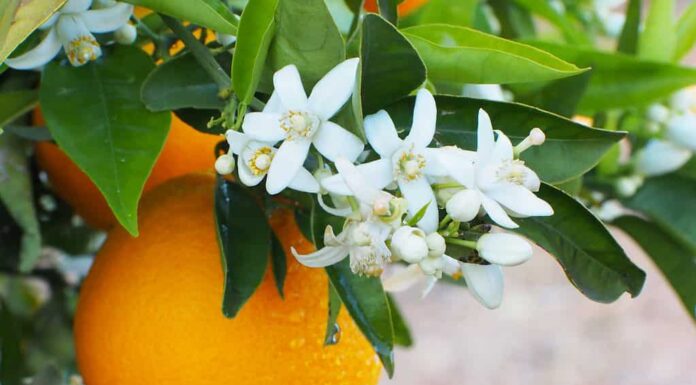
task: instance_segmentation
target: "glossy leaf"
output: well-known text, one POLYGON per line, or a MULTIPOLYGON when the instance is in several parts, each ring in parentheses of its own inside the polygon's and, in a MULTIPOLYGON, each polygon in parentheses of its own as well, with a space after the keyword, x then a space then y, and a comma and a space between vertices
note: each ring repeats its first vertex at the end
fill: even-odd
POLYGON ((336 25, 323 0, 284 0, 279 3, 277 13, 275 38, 271 44, 269 58, 272 69, 277 70, 289 64, 295 64, 301 74, 306 91, 309 92, 316 82, 320 79, 331 69, 346 58, 343 39, 336 25), (299 24, 297 20, 303 20, 299 24))
POLYGON ((633 54, 637 53, 638 47, 638 41, 640 33, 642 8, 642 0, 630 0, 627 7, 626 18, 618 43, 617 51, 629 54, 633 54))
POLYGON ((518 4, 526 8, 531 12, 545 19, 561 31, 565 39, 568 43, 583 44, 588 45, 591 43, 587 36, 582 32, 582 28, 567 14, 560 13, 550 2, 534 0, 513 0, 518 4))
POLYGON ((409 347, 413 345, 413 339, 409 328, 400 310, 396 301, 393 296, 388 294, 387 296, 390 307, 390 311, 393 323, 394 333, 394 340, 395 344, 404 347, 409 347))
POLYGON ((435 82, 501 84, 552 80, 580 74, 584 70, 539 49, 468 28, 436 24, 411 27, 402 30, 405 36, 413 43, 427 67, 429 79, 435 82))
POLYGON ((224 290, 222 308, 223 314, 230 318, 235 317, 260 284, 267 268, 271 246, 271 231, 264 213, 248 190, 240 185, 218 176, 215 193, 215 215, 218 239, 222 256, 224 276, 224 290))
POLYGON ((397 26, 398 20, 397 6, 399 2, 398 0, 377 0, 378 8, 381 16, 390 23, 397 26))
POLYGON ((644 26, 639 38, 638 55, 640 58, 651 61, 670 62, 674 55, 676 44, 676 24, 674 23, 675 13, 675 0, 661 0, 650 2, 644 26))
POLYGON ((426 74, 425 66, 412 45, 398 30, 381 17, 375 14, 368 14, 363 18, 361 53, 362 64, 361 83, 362 87, 361 91, 362 107, 365 114, 371 114, 405 96, 425 82, 426 74))
POLYGON ((328 287, 329 285, 328 294, 328 313, 326 331, 324 341, 324 345, 333 345, 339 342, 341 331, 337 321, 342 305, 341 298, 331 282, 329 280, 328 287))
POLYGON ((579 107, 581 111, 587 114, 614 109, 642 106, 665 98, 680 89, 696 83, 696 70, 671 64, 645 61, 629 56, 567 46, 556 45, 551 43, 533 42, 533 44, 577 65, 592 67, 592 78, 579 107))
POLYGON ((217 32, 227 34, 236 35, 239 21, 237 16, 230 11, 222 0, 123 0, 126 2, 144 7, 182 20, 186 20, 198 25, 212 29, 217 32))
POLYGON ((147 77, 143 83, 141 91, 142 100, 150 111, 169 111, 182 108, 213 109, 223 109, 226 102, 219 97, 219 87, 201 67, 193 54, 187 53, 166 62, 156 67, 147 77))
POLYGON ((144 184, 167 136, 171 114, 163 112, 156 113, 148 111, 140 99, 140 90, 145 77, 155 67, 148 55, 135 47, 120 46, 106 53, 104 59, 81 67, 51 63, 44 69, 40 97, 42 111, 48 127, 59 146, 90 178, 100 190, 120 223, 133 235, 137 235, 137 208, 144 184))
MULTIPOLYGON (((541 146, 530 148, 522 154, 522 159, 547 183, 560 183, 581 175, 593 168, 612 144, 624 137, 624 133, 590 128, 553 114, 526 105, 449 96, 436 96, 438 111, 436 140, 445 145, 456 145, 469 150, 476 150, 477 110, 481 108, 487 111, 492 120, 494 128, 502 130, 515 144, 527 136, 532 128, 540 127, 546 135, 546 142, 541 146)), ((387 108, 399 129, 407 130, 411 123, 414 98, 408 98, 387 108)))
POLYGON ((696 3, 692 2, 679 19, 677 26, 677 37, 674 60, 677 61, 684 57, 693 47, 696 42, 696 3))
POLYGON ((514 2, 509 0, 488 0, 487 3, 493 12, 493 17, 487 15, 482 6, 478 6, 479 14, 479 19, 494 19, 492 20, 478 21, 482 24, 487 25, 487 29, 492 34, 496 30, 500 30, 500 36, 509 39, 515 39, 531 37, 536 35, 536 30, 531 13, 514 2), (496 19, 498 23, 495 23, 496 19))
POLYGON ((0 63, 3 63, 8 56, 33 32, 46 21, 64 4, 66 0, 34 0, 30 1, 22 1, 17 9, 12 23, 7 31, 6 37, 0 41, 0 63))
POLYGON ((651 258, 677 293, 692 318, 696 320, 696 271, 696 265, 694 261, 695 249, 685 246, 657 226, 638 217, 620 217, 612 223, 622 229, 636 241, 651 258))
POLYGON ((284 298, 284 286, 287 270, 287 265, 285 252, 277 237, 273 234, 272 238, 271 251, 271 256, 272 270, 277 290, 281 298, 284 298))
POLYGON ((645 280, 645 273, 632 263, 623 250, 599 219, 598 219, 578 201, 554 187, 543 185, 538 193, 538 197, 548 202, 554 209, 554 215, 547 217, 533 217, 515 219, 520 226, 515 231, 525 236, 547 251, 557 259, 570 281, 587 297, 595 301, 606 303, 616 301, 625 291, 635 298, 640 292, 645 280))
POLYGON ((667 175, 662 177, 648 179, 639 191, 627 202, 628 206, 648 216, 681 242, 696 250, 696 180, 682 176, 674 175, 667 175))
POLYGON ((589 71, 579 75, 550 82, 541 89, 534 89, 531 93, 517 97, 520 102, 530 105, 538 107, 546 111, 552 112, 569 118, 575 115, 578 105, 587 89, 592 73, 589 71))
POLYGON ((16 319, 10 311, 6 303, 0 298, 0 356, 3 360, 0 360, 0 383, 8 385, 23 385, 24 365, 22 354, 22 330, 16 319))
POLYGON ((438 23, 462 26, 467 27, 472 26, 477 6, 479 2, 478 0, 460 0, 456 1, 446 0, 429 0, 423 7, 418 20, 420 24, 431 24, 438 23))
POLYGON ((261 77, 271 41, 275 31, 275 15, 279 0, 250 0, 243 12, 240 23, 238 36, 232 66, 232 85, 241 103, 248 104, 253 97, 261 77))
POLYGON ((19 90, 15 91, 10 91, 0 92, 0 127, 4 126, 26 113, 36 106, 38 102, 38 92, 35 90, 19 90))
POLYGON ((25 141, 9 133, 0 134, 0 200, 18 225, 22 228, 19 267, 22 272, 31 271, 41 254, 41 235, 34 205, 30 168, 28 158, 30 147, 25 141))

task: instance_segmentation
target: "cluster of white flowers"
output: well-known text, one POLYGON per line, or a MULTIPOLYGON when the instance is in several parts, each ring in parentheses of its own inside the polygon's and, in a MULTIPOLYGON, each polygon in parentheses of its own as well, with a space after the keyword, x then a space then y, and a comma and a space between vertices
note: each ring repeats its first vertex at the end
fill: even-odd
POLYGON ((10 67, 17 69, 33 69, 43 66, 53 59, 63 49, 70 63, 74 66, 80 66, 100 57, 102 53, 101 47, 92 33, 102 33, 113 32, 115 41, 122 44, 130 44, 134 42, 137 36, 136 27, 128 23, 133 11, 132 5, 111 0, 68 0, 59 11, 52 15, 39 29, 47 31, 40 43, 32 49, 20 55, 8 59, 4 62, 10 67))
POLYGON ((520 236, 500 231, 490 232, 492 226, 484 224, 481 218, 486 214, 498 227, 518 228, 512 217, 552 216, 553 208, 534 194, 540 187, 540 179, 518 157, 526 148, 544 143, 544 133, 536 128, 515 147, 501 131, 494 132, 489 116, 484 110, 478 110, 478 151, 468 151, 452 146, 431 146, 435 134, 437 111, 434 96, 423 88, 416 95, 411 129, 402 140, 389 114, 383 110, 364 118, 364 127, 368 143, 375 156, 370 162, 357 162, 372 156, 359 137, 330 120, 351 97, 357 76, 358 58, 341 62, 318 82, 308 97, 296 66, 289 65, 276 72, 273 79, 275 89, 263 111, 247 113, 241 126, 243 132, 229 130, 226 135, 231 150, 217 159, 216 168, 220 174, 230 174, 237 165, 240 182, 251 187, 264 181, 269 194, 278 194, 287 188, 317 194, 320 205, 332 215, 345 217, 344 226, 337 235, 331 225, 325 229, 324 248, 303 256, 293 250, 295 257, 303 264, 312 267, 324 267, 348 258, 353 273, 380 277, 389 263, 399 262, 408 267, 383 279, 386 290, 401 290, 422 280, 426 282, 425 295, 444 274, 457 278, 463 276, 472 294, 487 307, 494 308, 501 303, 503 283, 501 267, 520 264, 532 256, 532 246, 520 236), (446 255, 448 244, 468 251, 456 258, 446 255), (313 173, 305 168, 310 151, 319 166, 313 173), (330 197, 333 207, 325 203, 325 196, 330 197))

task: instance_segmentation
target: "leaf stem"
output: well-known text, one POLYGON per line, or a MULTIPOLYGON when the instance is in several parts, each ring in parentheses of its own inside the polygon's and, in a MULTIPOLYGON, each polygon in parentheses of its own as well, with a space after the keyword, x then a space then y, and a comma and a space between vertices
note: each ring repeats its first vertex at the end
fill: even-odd
POLYGON ((477 242, 468 240, 464 240, 456 238, 452 238, 448 237, 449 238, 445 238, 446 242, 452 244, 466 247, 472 249, 476 249, 477 242))

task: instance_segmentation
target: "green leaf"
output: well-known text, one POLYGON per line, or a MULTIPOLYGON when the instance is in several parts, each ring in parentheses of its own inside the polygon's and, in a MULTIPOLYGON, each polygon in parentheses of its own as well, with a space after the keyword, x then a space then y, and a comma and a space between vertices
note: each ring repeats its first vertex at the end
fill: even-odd
POLYGON ((170 114, 165 112, 154 113, 147 110, 140 99, 140 89, 145 78, 155 66, 147 55, 136 47, 118 46, 112 51, 106 52, 104 59, 78 68, 53 62, 44 69, 40 94, 42 111, 48 127, 59 146, 90 178, 103 194, 119 222, 133 235, 137 235, 137 208, 144 184, 167 136, 170 122, 170 114))
POLYGON ((0 357, 3 357, 0 361, 0 383, 7 385, 23 385, 24 365, 21 348, 21 342, 22 331, 17 321, 8 308, 5 302, 0 299, 0 357))
POLYGON ((615 301, 626 291, 634 297, 640 293, 645 279, 645 273, 630 261, 623 250, 599 219, 598 219, 578 201, 554 187, 544 184, 536 195, 547 202, 554 208, 555 214, 549 217, 535 217, 515 219, 520 227, 514 231, 524 235, 554 256, 561 265, 570 281, 587 297, 595 301, 607 303, 615 301))
POLYGON ((144 104, 150 111, 169 111, 182 108, 213 109, 223 109, 226 102, 219 97, 219 87, 201 67, 193 54, 188 53, 170 60, 156 67, 147 77, 142 84, 141 97, 144 104))
POLYGON ((16 11, 13 22, 10 25, 5 38, 0 40, 0 63, 3 63, 8 56, 34 31, 41 25, 67 1, 65 0, 34 0, 30 1, 22 1, 16 11))
POLYGON ((541 89, 535 89, 527 95, 520 95, 516 98, 519 102, 538 107, 544 110, 558 114, 569 118, 575 115, 578 105, 587 89, 592 73, 589 71, 579 75, 550 82, 541 89))
POLYGON ((691 3, 679 19, 676 32, 677 34, 674 61, 677 61, 684 57, 693 47, 696 42, 696 3, 691 3))
POLYGON ((592 77, 588 89, 580 103, 579 109, 586 114, 607 110, 643 106, 670 96, 673 92, 696 83, 696 70, 671 64, 644 61, 634 57, 618 53, 611 53, 541 42, 528 42, 580 66, 592 66, 592 77))
POLYGON ((696 180, 682 176, 674 175, 667 175, 648 179, 642 187, 627 203, 629 207, 644 213, 681 242, 696 250, 696 180))
POLYGON ((361 82, 362 86, 361 95, 363 111, 367 114, 373 113, 405 96, 425 82, 426 74, 425 66, 412 45, 396 28, 381 17, 375 14, 369 14, 364 17, 362 28, 361 61, 362 69, 361 82))
POLYGON ((329 280, 328 287, 329 285, 328 294, 328 314, 326 331, 324 341, 324 345, 333 345, 339 342, 341 330, 337 322, 337 320, 342 304, 341 298, 331 282, 329 280))
MULTIPOLYGON (((174 111, 177 117, 191 127, 203 133, 219 135, 225 133, 226 129, 220 123, 208 128, 208 124, 212 118, 217 118, 221 115, 219 110, 209 109, 183 108, 174 111)), ((221 137, 221 141, 225 139, 221 137)))
POLYGON ((35 90, 18 90, 16 91, 8 91, 0 92, 0 128, 15 120, 35 107, 38 102, 38 92, 35 90))
POLYGON ((348 258, 340 262, 325 268, 332 284, 338 293, 347 310, 362 332, 375 349, 390 378, 393 374, 394 368, 393 348, 394 344, 394 334, 388 300, 379 278, 373 277, 360 276, 353 273, 350 268, 348 258))
POLYGON ((398 24, 398 14, 397 10, 398 0, 377 0, 377 3, 380 15, 391 24, 396 25, 398 24))
POLYGON ((395 344, 404 347, 409 347, 413 345, 413 341, 411 333, 409 328, 399 308, 395 299, 391 295, 387 294, 393 324, 394 332, 394 340, 395 344))
POLYGON ((583 33, 583 29, 568 15, 562 14, 547 1, 529 0, 513 0, 518 4, 535 14, 545 19, 561 31, 565 40, 569 43, 581 44, 586 45, 590 45, 591 43, 587 36, 583 33))
POLYGON ((507 0, 488 0, 486 4, 482 4, 478 8, 480 11, 480 17, 484 19, 478 22, 485 25, 492 31, 499 28, 501 37, 511 39, 517 39, 536 35, 534 22, 531 13, 514 2, 507 0), (494 14, 489 14, 485 8, 487 4, 494 14), (494 27, 496 21, 499 26, 494 27))
POLYGON ((284 286, 287 270, 286 255, 284 250, 277 237, 272 233, 271 256, 272 270, 276 287, 280 297, 284 299, 284 286))
POLYGON ((416 225, 422 218, 427 210, 427 209, 431 203, 432 202, 428 202, 422 207, 418 210, 414 216, 407 221, 407 225, 410 226, 416 226, 416 225))
MULTIPOLYGON (((522 159, 547 183, 560 183, 574 178, 592 169, 610 147, 624 137, 624 133, 590 128, 567 119, 538 109, 520 104, 499 102, 450 96, 436 96, 438 111, 436 139, 445 145, 457 145, 468 150, 476 150, 477 115, 478 109, 483 108, 491 117, 494 128, 501 129, 515 144, 527 136, 532 128, 539 127, 545 132, 546 140, 542 146, 533 147, 522 153, 522 159)), ((387 108, 399 129, 407 129, 411 123, 414 99, 410 97, 387 108)))
POLYGON ((655 225, 637 217, 620 217, 612 223, 622 229, 636 241, 651 258, 667 279, 678 295, 692 318, 696 320, 696 271, 696 265, 694 261, 695 250, 685 246, 655 225))
POLYGON ((262 74, 271 41, 275 31, 275 15, 279 0, 250 0, 242 14, 232 67, 232 85, 241 103, 247 104, 252 100, 262 74))
POLYGON ((225 280, 222 309, 225 316, 230 318, 235 317, 260 284, 267 268, 271 246, 271 231, 266 219, 264 212, 258 205, 255 199, 247 189, 238 184, 227 181, 223 177, 218 177, 215 192, 215 213, 218 238, 221 250, 225 280))
POLYGON ((638 41, 640 33, 641 23, 642 0, 630 0, 626 12, 626 19, 618 43, 617 51, 629 54, 636 54, 638 50, 638 41))
POLYGON ((661 0, 659 1, 651 1, 649 7, 645 23, 644 29, 640 34, 638 45, 638 56, 643 59, 662 62, 671 62, 675 52, 676 44, 676 25, 674 21, 675 13, 675 0, 661 0))
POLYGON ((413 44, 426 64, 429 79, 434 82, 455 83, 466 83, 501 84, 552 80, 575 75, 585 71, 548 53, 533 47, 468 28, 436 24, 411 27, 401 30, 413 44))
POLYGON ((15 221, 23 230, 21 241, 19 269, 24 272, 31 271, 41 254, 41 234, 39 228, 39 224, 34 206, 32 187, 32 178, 28 159, 29 147, 25 141, 9 133, 0 134, 0 199, 15 221))
POLYGON ((0 49, 5 41, 12 22, 14 18, 16 12, 20 4, 20 0, 2 0, 0 3, 0 49))
POLYGON ((325 74, 345 58, 344 41, 336 25, 323 0, 284 0, 279 3, 276 18, 276 33, 269 52, 269 61, 273 70, 277 70, 289 64, 295 64, 300 72, 306 90, 310 90, 325 74))
POLYGON ((446 0, 429 0, 423 7, 418 20, 418 24, 431 24, 438 23, 462 26, 467 27, 472 26, 477 6, 479 2, 478 0, 460 0, 456 1, 446 0))
POLYGON ((186 20, 201 26, 212 29, 217 32, 232 35, 236 35, 239 18, 229 10, 223 1, 219 0, 123 0, 125 2, 144 7, 182 20, 186 20))

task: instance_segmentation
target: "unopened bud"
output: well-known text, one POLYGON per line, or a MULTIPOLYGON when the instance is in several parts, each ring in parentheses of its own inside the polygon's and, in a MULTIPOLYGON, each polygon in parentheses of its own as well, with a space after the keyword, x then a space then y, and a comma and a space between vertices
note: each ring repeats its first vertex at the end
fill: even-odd
POLYGON ((437 257, 441 257, 446 251, 446 243, 444 237, 435 231, 434 233, 428 234, 426 238, 426 243, 428 247, 429 252, 428 253, 428 257, 433 258, 437 257))
POLYGON ((394 256, 409 263, 418 263, 428 256, 429 250, 425 233, 420 229, 408 226, 403 226, 396 230, 392 237, 390 248, 394 256))
POLYGON ((221 175, 225 175, 230 174, 234 171, 235 166, 235 162, 234 157, 228 154, 224 154, 219 156, 216 160, 215 165, 215 171, 221 175))
POLYGON ((129 45, 134 43, 137 37, 137 30, 135 26, 129 23, 128 23, 117 29, 114 33, 114 38, 117 43, 125 45, 129 45))
POLYGON ((445 207, 448 215, 453 219, 460 222, 468 222, 474 219, 478 215, 481 204, 479 193, 473 190, 465 189, 454 194, 451 199, 447 202, 445 207))

